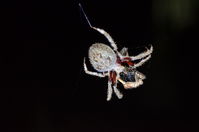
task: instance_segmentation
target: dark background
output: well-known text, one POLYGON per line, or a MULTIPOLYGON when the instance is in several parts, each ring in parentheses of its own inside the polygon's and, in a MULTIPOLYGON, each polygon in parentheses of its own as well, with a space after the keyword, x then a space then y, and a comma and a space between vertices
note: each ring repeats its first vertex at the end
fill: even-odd
MULTIPOLYGON (((56 1, 34 0, 30 1, 5 2, 0 5, 1 19, 1 45, 0 49, 1 81, 1 105, 3 126, 10 132, 18 131, 33 132, 97 131, 147 131, 151 129, 159 131, 176 131, 180 130, 193 131, 198 123, 198 91, 197 68, 196 63, 198 60, 197 56, 198 34, 198 11, 199 2, 195 0, 147 0, 133 1, 129 0, 121 1, 107 0, 77 1, 58 0, 56 1), (85 19, 78 6, 80 1, 92 24, 97 27, 105 29, 114 39, 120 49, 124 46, 129 47, 130 55, 135 55, 145 50, 145 46, 154 45, 154 50, 151 60, 138 70, 145 74, 148 78, 144 81, 144 85, 139 88, 125 91, 121 85, 119 85, 120 90, 124 93, 124 98, 120 100, 114 95, 110 102, 106 102, 107 78, 99 78, 91 76, 85 74, 82 68, 83 64, 83 56, 87 57, 88 48, 95 42, 100 42, 108 44, 107 40, 100 34, 90 29, 85 19)), ((89 65, 88 58, 86 63, 89 65)))

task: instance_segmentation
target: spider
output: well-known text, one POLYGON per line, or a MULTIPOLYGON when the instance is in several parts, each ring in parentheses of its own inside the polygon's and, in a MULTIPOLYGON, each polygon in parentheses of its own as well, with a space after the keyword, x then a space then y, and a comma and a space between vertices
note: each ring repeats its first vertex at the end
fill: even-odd
POLYGON ((80 3, 79 5, 90 27, 106 37, 106 38, 110 44, 110 46, 107 45, 102 43, 95 43, 90 46, 88 53, 89 60, 92 66, 97 72, 89 71, 85 62, 85 56, 84 59, 83 65, 85 73, 95 76, 100 77, 104 77, 108 76, 108 84, 107 97, 107 101, 111 100, 113 91, 120 100, 123 96, 123 94, 118 90, 117 85, 118 81, 123 84, 124 88, 127 89, 136 88, 141 85, 143 84, 143 80, 146 78, 145 75, 138 71, 137 70, 136 68, 141 66, 147 61, 151 58, 151 53, 153 52, 153 48, 152 46, 144 52, 143 52, 136 56, 129 56, 128 52, 128 48, 125 47, 119 52, 116 44, 112 38, 105 30, 95 27, 92 26, 85 13, 81 5, 80 3), (136 60, 141 60, 137 63, 133 62, 136 60))

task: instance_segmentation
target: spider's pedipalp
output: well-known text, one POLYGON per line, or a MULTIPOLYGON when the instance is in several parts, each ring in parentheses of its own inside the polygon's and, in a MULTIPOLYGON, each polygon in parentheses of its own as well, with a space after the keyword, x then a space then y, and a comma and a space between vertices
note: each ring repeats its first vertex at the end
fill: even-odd
POLYGON ((90 71, 88 70, 85 62, 85 57, 84 59, 84 69, 85 73, 89 74, 90 75, 101 77, 105 77, 107 75, 105 74, 99 73, 90 71))
POLYGON ((118 80, 117 82, 118 74, 117 75, 116 71, 111 71, 109 77, 109 79, 112 83, 114 92, 119 99, 120 99, 124 96, 123 95, 117 88, 117 86, 118 80))
POLYGON ((151 45, 150 49, 146 49, 148 50, 136 56, 131 56, 129 57, 133 60, 136 60, 141 59, 149 55, 153 52, 153 46, 151 45))

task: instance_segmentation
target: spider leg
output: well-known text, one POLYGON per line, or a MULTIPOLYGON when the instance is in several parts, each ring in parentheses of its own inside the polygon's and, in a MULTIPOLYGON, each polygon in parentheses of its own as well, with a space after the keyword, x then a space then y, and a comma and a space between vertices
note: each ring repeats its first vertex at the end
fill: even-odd
POLYGON ((115 50, 116 52, 121 59, 122 57, 122 56, 120 52, 118 52, 118 48, 112 37, 108 34, 105 30, 91 26, 91 28, 97 31, 102 34, 106 37, 110 44, 113 48, 114 52, 115 50))
POLYGON ((105 74, 94 72, 88 70, 85 62, 85 57, 84 60, 84 69, 85 73, 89 74, 90 75, 101 77, 104 77, 108 74, 105 74))
POLYGON ((139 62, 140 63, 134 64, 134 68, 139 67, 142 65, 151 58, 151 55, 148 56, 139 62))
POLYGON ((124 96, 123 95, 117 88, 117 81, 118 75, 115 71, 111 71, 109 75, 109 80, 112 84, 113 90, 117 97, 120 99, 124 96))
POLYGON ((118 98, 120 99, 124 96, 123 95, 119 90, 118 88, 117 90, 117 80, 116 83, 113 87, 113 89, 118 98))
POLYGON ((129 56, 128 52, 128 48, 125 47, 124 46, 120 52, 122 56, 129 56))
POLYGON ((110 43, 114 50, 117 51, 118 47, 117 49, 117 46, 112 38, 105 30, 91 26, 91 28, 92 28, 105 36, 110 43))
POLYGON ((109 79, 108 81, 108 85, 107 94, 107 101, 111 101, 110 100, 112 97, 113 90, 112 89, 112 83, 109 79))
POLYGON ((149 55, 153 52, 153 46, 151 45, 150 49, 146 49, 148 50, 136 56, 130 56, 131 60, 136 60, 141 59, 149 55))

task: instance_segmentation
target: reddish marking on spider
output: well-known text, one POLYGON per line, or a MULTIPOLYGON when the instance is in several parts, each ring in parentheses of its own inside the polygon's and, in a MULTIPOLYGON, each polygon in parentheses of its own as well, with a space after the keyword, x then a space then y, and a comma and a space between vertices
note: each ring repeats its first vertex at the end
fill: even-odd
POLYGON ((113 85, 114 84, 116 83, 116 77, 117 73, 115 71, 111 71, 110 74, 110 79, 113 85))
POLYGON ((129 64, 127 65, 133 66, 134 64, 131 59, 132 58, 126 57, 121 60, 118 56, 117 60, 117 64, 118 63, 122 65, 129 64))

